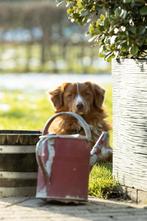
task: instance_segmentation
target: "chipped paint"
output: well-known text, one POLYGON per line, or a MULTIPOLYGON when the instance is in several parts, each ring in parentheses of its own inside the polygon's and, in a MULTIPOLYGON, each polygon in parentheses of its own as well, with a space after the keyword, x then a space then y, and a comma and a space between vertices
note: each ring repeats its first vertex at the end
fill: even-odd
MULTIPOLYGON (((67 195, 66 194, 65 199, 69 199, 73 200, 73 196, 67 195)), ((74 200, 83 200, 83 198, 82 198, 78 196, 74 196, 74 200)), ((85 200, 86 199, 84 199, 84 200, 85 200)))
POLYGON ((54 139, 49 139, 48 142, 48 158, 46 162, 46 166, 45 164, 46 170, 47 171, 49 178, 51 176, 52 168, 53 160, 55 156, 54 141, 54 139))
POLYGON ((39 190, 37 189, 36 197, 39 198, 46 198, 47 196, 47 189, 45 185, 44 187, 39 190))

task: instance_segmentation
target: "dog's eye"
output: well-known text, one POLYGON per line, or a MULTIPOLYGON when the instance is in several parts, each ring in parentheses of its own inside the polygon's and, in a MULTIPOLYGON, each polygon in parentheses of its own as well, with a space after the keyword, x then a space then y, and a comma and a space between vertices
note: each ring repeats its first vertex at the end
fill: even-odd
POLYGON ((90 92, 86 92, 85 95, 87 96, 91 96, 91 93, 90 92))
POLYGON ((67 98, 72 98, 73 94, 67 94, 67 98))

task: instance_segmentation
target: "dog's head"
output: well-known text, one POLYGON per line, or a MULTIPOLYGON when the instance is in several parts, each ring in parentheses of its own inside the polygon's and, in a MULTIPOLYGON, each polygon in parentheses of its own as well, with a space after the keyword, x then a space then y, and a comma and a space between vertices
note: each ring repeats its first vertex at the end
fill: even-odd
POLYGON ((65 83, 63 84, 53 91, 49 92, 52 103, 53 102, 55 109, 56 107, 56 112, 65 111, 69 111, 77 113, 81 115, 84 115, 89 113, 94 109, 100 109, 102 106, 104 100, 104 96, 105 92, 101 87, 95 84, 88 82, 84 82, 86 83, 65 83))

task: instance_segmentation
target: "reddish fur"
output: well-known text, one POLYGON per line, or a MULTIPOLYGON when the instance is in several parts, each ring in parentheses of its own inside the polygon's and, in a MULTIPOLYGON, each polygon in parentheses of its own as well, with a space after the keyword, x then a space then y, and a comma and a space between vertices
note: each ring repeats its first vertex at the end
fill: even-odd
MULTIPOLYGON (((93 129, 92 132, 92 146, 94 145, 102 131, 107 131, 111 128, 110 127, 105 120, 106 116, 105 112, 102 107, 104 96, 105 91, 99 86, 95 84, 93 84, 89 82, 87 82, 79 84, 80 95, 84 98, 86 103, 82 111, 83 111, 82 114, 77 110, 73 104, 74 102, 75 97, 77 93, 77 85, 74 83, 65 83, 56 89, 54 91, 50 92, 51 100, 53 103, 56 110, 56 113, 66 111, 70 111, 75 112, 81 115, 85 119, 87 123, 91 125, 93 129), (87 112, 84 111, 87 110, 87 112)), ((82 134, 81 128, 76 120, 71 117, 67 116, 62 116, 57 118, 53 121, 53 122, 50 128, 50 132, 52 133, 59 134, 68 134, 79 133, 79 132, 82 134)))

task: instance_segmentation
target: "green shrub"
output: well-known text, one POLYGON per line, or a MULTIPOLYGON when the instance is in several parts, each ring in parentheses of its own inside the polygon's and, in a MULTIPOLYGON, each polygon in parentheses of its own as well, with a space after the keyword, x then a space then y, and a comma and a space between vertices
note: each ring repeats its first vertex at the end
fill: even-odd
MULTIPOLYGON (((91 37, 91 41, 94 41, 99 47, 99 55, 105 57, 106 60, 110 60, 112 58, 141 58, 147 56, 147 5, 146 0, 64 0, 66 4, 68 14, 71 21, 81 24, 87 24, 88 28, 88 33, 91 37)), ((63 0, 58 0, 58 2, 62 2, 63 0)))

